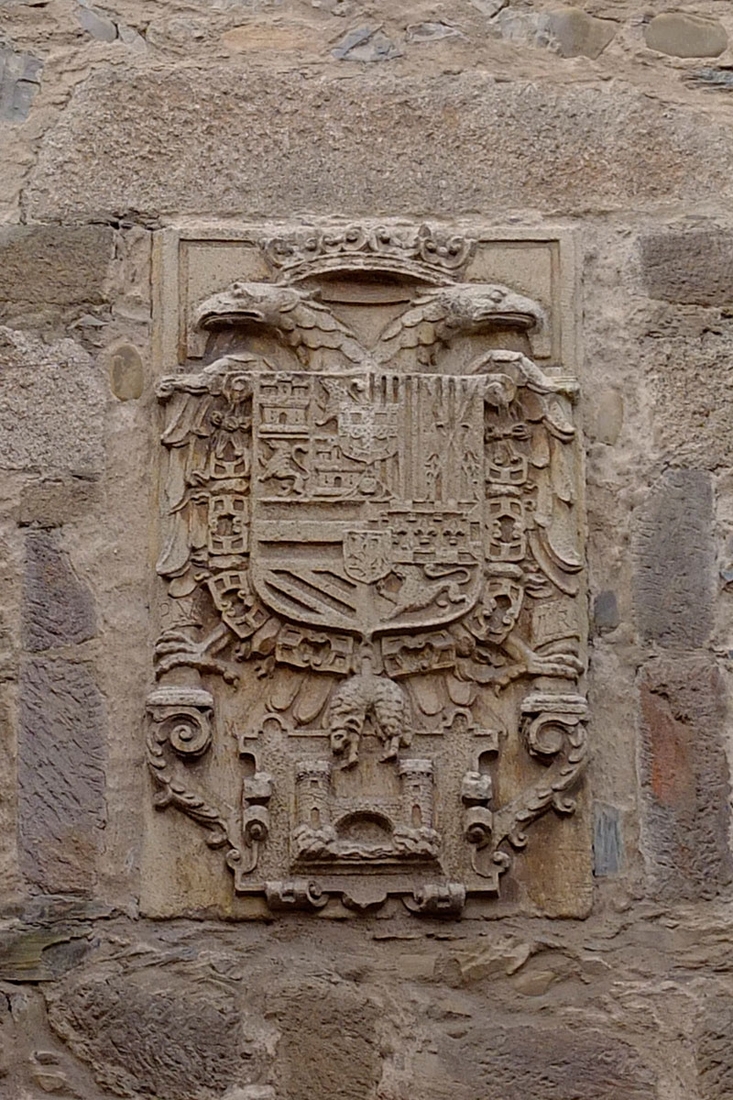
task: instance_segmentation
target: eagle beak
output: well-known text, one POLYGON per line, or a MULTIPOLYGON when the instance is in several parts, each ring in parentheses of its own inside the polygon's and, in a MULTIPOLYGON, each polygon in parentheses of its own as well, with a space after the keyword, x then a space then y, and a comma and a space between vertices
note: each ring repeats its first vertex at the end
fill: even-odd
POLYGON ((259 311, 252 309, 239 309, 229 312, 219 312, 206 314, 202 317, 199 323, 202 328, 206 329, 210 329, 235 326, 240 325, 250 320, 261 323, 264 321, 264 315, 259 311))

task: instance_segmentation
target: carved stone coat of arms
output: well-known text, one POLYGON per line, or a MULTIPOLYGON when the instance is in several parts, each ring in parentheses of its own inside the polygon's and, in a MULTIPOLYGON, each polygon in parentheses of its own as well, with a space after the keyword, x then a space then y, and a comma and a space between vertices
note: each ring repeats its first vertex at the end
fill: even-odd
POLYGON ((582 520, 573 411, 577 384, 557 367, 542 370, 530 356, 529 336, 547 324, 542 304, 505 285, 465 279, 475 242, 426 227, 353 226, 262 237, 259 246, 270 280, 234 282, 198 303, 191 325, 207 346, 201 364, 164 376, 157 393, 164 409, 161 554, 157 569, 166 586, 155 653, 156 686, 148 698, 148 756, 159 808, 173 807, 199 824, 230 870, 234 895, 259 897, 269 909, 342 907, 365 912, 400 903, 416 913, 458 917, 468 903, 499 899, 539 817, 571 815, 585 762, 584 635, 582 520))

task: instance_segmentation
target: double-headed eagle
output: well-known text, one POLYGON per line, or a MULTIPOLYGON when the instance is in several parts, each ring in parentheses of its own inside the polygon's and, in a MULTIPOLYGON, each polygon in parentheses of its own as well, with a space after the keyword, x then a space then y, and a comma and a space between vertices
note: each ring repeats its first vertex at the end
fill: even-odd
MULTIPOLYGON (((181 458, 173 464, 168 493, 172 523, 171 538, 159 565, 160 574, 175 579, 181 593, 195 587, 191 565, 200 538, 191 507, 199 468, 211 446, 210 409, 220 406, 240 419, 238 401, 251 394, 249 372, 278 369, 248 344, 256 334, 277 342, 295 357, 294 369, 351 375, 358 371, 403 369, 410 364, 399 361, 403 351, 430 370, 437 355, 459 338, 502 331, 531 332, 545 325, 539 304, 499 284, 457 283, 424 290, 387 324, 369 347, 319 299, 318 290, 262 283, 237 282, 203 302, 193 318, 198 329, 230 333, 231 353, 215 360, 199 374, 168 379, 159 390, 161 397, 179 396, 180 408, 172 400, 164 443, 181 458), (240 380, 246 391, 231 397, 226 390, 228 378, 240 380)), ((564 398, 572 396, 575 384, 547 376, 521 351, 484 350, 464 365, 464 373, 483 376, 482 399, 491 412, 486 425, 486 446, 499 464, 511 440, 534 440, 530 464, 533 484, 527 522, 533 564, 524 566, 486 563, 486 598, 465 625, 456 624, 457 666, 446 678, 446 693, 453 704, 470 705, 477 682, 498 686, 523 673, 575 678, 583 665, 572 651, 537 655, 515 630, 525 591, 534 596, 547 587, 572 596, 580 561, 569 547, 556 547, 553 515, 573 506, 572 480, 565 469, 563 451, 575 431, 564 415, 564 398), (502 611, 501 600, 512 600, 502 611)), ((237 613, 251 625, 232 624, 231 615, 210 636, 198 642, 171 630, 158 643, 158 675, 182 663, 235 675, 222 653, 236 630, 242 653, 270 663, 281 623, 260 605, 250 585, 246 555, 237 567, 243 576, 237 613)), ((393 603, 404 611, 440 598, 457 604, 463 597, 453 578, 441 578, 412 591, 413 577, 404 571, 393 603)), ((314 674, 302 695, 311 719, 326 703, 334 678, 314 674)), ((300 473, 273 450, 270 476, 294 479, 300 473)), ((335 406, 355 380, 329 377, 324 383, 335 406)), ((415 704, 426 713, 435 713, 420 694, 419 677, 408 677, 415 682, 415 704)), ((297 690, 289 702, 297 709, 300 697, 297 690)), ((425 691, 438 691, 426 682, 425 691)))
MULTIPOLYGON (((498 329, 533 330, 542 327, 545 319, 537 303, 501 285, 477 283, 454 284, 430 289, 414 299, 409 308, 385 327, 373 348, 366 349, 353 331, 335 317, 332 311, 318 299, 317 291, 262 283, 235 282, 227 289, 207 299, 196 312, 195 325, 206 330, 222 329, 257 330, 271 334, 297 355, 304 369, 314 369, 314 353, 336 351, 347 361, 346 366, 385 366, 404 349, 415 350, 420 363, 431 364, 437 347, 446 346, 457 337, 498 329)), ((230 357, 223 357, 220 369, 226 369, 230 357)))

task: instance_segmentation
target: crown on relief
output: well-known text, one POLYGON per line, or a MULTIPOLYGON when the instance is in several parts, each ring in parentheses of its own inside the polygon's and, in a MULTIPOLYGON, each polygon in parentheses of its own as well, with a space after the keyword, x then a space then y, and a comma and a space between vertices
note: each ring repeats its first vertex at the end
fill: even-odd
POLYGON ((280 271, 283 281, 296 281, 320 274, 345 270, 370 270, 415 277, 433 283, 456 280, 474 252, 475 240, 440 230, 425 224, 418 228, 399 226, 369 226, 354 224, 342 228, 314 229, 271 238, 263 242, 264 251, 270 263, 280 271))

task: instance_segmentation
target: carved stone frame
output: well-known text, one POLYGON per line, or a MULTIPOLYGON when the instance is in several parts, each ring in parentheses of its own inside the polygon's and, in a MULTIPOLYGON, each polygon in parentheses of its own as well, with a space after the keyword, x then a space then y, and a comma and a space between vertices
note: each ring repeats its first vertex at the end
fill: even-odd
MULTIPOLYGON (((238 667, 227 648, 237 636, 240 656, 249 643, 241 641, 266 630, 265 617, 273 608, 252 605, 246 613, 255 618, 245 629, 233 622, 237 613, 216 593, 228 584, 221 569, 205 581, 223 619, 194 660, 174 656, 200 643, 201 611, 192 591, 174 593, 175 612, 163 596, 160 624, 175 622, 178 649, 158 645, 158 685, 148 697, 148 753, 158 809, 172 806, 205 830, 208 847, 222 850, 225 877, 204 871, 194 889, 155 889, 142 904, 151 915, 216 908, 244 917, 293 908, 337 913, 340 907, 360 912, 389 910, 391 897, 411 911, 435 916, 494 915, 514 908, 582 916, 589 906, 589 840, 585 814, 572 818, 586 761, 584 725, 588 710, 577 677, 585 658, 586 631, 581 559, 551 562, 545 552, 551 541, 535 536, 530 558, 556 596, 552 614, 573 625, 578 644, 569 657, 544 626, 547 641, 540 656, 519 635, 504 647, 502 660, 509 660, 508 682, 521 676, 524 689, 514 699, 515 717, 509 724, 486 706, 477 720, 471 704, 453 700, 430 725, 440 736, 469 743, 462 776, 452 780, 454 808, 447 810, 444 782, 452 767, 428 752, 425 730, 415 728, 420 750, 411 747, 412 733, 390 739, 378 730, 376 695, 393 695, 392 704, 399 707, 400 674, 389 672, 390 653, 401 635, 385 633, 376 675, 354 655, 347 656, 338 635, 329 639, 333 673, 341 687, 367 690, 365 676, 371 676, 369 702, 363 705, 371 740, 378 733, 397 778, 390 788, 393 807, 401 797, 421 827, 413 828, 394 808, 388 825, 413 854, 399 875, 390 864, 396 857, 373 854, 349 872, 350 845, 325 834, 321 827, 326 806, 346 822, 350 813, 368 819, 365 800, 338 792, 343 767, 359 770, 358 736, 338 732, 339 689, 333 686, 319 722, 326 721, 326 751, 315 753, 309 748, 319 728, 294 730, 288 716, 270 706, 258 725, 247 730, 230 719, 238 667), (435 811, 438 822, 455 813, 465 845, 465 865, 458 873, 426 871, 439 857, 440 838, 433 828, 435 811), (537 860, 525 860, 525 873, 515 874, 525 857, 514 858, 526 845, 534 822, 534 842, 555 858, 558 872, 543 873, 537 860), (286 780, 278 771, 276 744, 292 742, 286 780), (510 762, 498 786, 510 796, 497 799, 496 767, 503 753, 510 762), (529 767, 535 767, 535 779, 510 784, 506 776, 529 767), (290 838, 285 848, 275 837, 288 819, 290 838), (216 699, 223 692, 229 700, 219 718, 216 699), (216 785, 223 775, 230 790, 223 797, 216 785), (502 885, 513 875, 518 885, 506 892, 502 885), (259 874, 263 858, 270 874, 259 874), (380 857, 386 872, 376 873, 380 857), (563 869, 568 881, 558 881, 563 869)), ((205 310, 224 316, 232 302, 220 300, 235 279, 272 286, 312 288, 318 273, 373 271, 371 254, 355 265, 348 255, 348 226, 167 230, 158 236, 155 255, 156 311, 155 356, 164 379, 159 388, 160 398, 170 412, 171 401, 225 403, 231 419, 241 406, 232 403, 230 380, 246 375, 262 410, 262 387, 296 367, 304 370, 312 394, 328 385, 329 370, 357 373, 364 365, 337 317, 340 348, 319 349, 315 374, 310 351, 295 350, 301 361, 263 357, 259 337, 240 360, 222 359, 219 371, 207 372, 196 365, 205 348, 205 310), (296 242, 296 258, 279 264, 272 242, 296 242), (308 253, 310 236, 326 243, 319 260, 308 253), (261 357, 256 376, 247 373, 247 355, 261 357)), ((381 269, 391 277, 422 278, 418 264, 439 268, 430 252, 419 249, 466 248, 453 270, 444 265, 446 285, 502 284, 518 294, 534 291, 545 317, 523 351, 503 347, 492 335, 484 352, 487 424, 526 393, 533 414, 529 434, 545 431, 555 452, 574 456, 564 473, 572 498, 573 526, 583 539, 582 461, 571 417, 578 390, 573 378, 577 365, 576 296, 573 240, 565 233, 453 227, 449 230, 396 223, 359 223, 355 230, 365 236, 384 230, 386 244, 395 239, 399 255, 392 268, 380 257, 381 269)), ((500 534, 492 552, 495 564, 487 584, 492 601, 519 615, 527 584, 541 586, 538 579, 516 581, 521 539, 510 545, 500 534)), ((489 526, 500 532, 513 526, 520 490, 495 491, 505 474, 487 469, 489 526)), ((270 654, 258 657, 265 680, 281 658, 291 671, 298 667, 298 621, 284 617, 270 654)), ((234 563, 243 522, 233 512, 235 468, 218 472, 227 491, 218 494, 216 508, 226 519, 225 547, 234 563)), ((468 667, 439 621, 428 632, 434 670, 468 667)), ((369 566, 364 565, 364 530, 352 532, 352 568, 378 570, 385 537, 375 530, 367 538, 369 566)), ((161 866, 153 835, 160 830, 152 821, 145 854, 151 868, 161 866)), ((450 328, 433 338, 446 354, 457 341, 450 328)), ((295 485, 290 474, 270 481, 287 495, 295 485)), ((470 600, 465 591, 451 596, 446 586, 438 599, 470 600)), ((382 811, 372 810, 375 830, 381 827, 382 811)), ((414 628, 412 649, 427 636, 414 628)), ((403 347, 396 356, 404 365, 411 353, 403 347)), ((505 690, 498 676, 493 679, 495 693, 505 690)), ((165 829, 171 838, 180 834, 180 826, 165 829)), ((272 348, 296 346, 281 338, 272 348)), ((303 301, 324 308, 309 293, 303 301)), ((212 484, 209 479, 201 491, 205 498, 212 484)), ((188 832, 186 843, 192 853, 195 846, 188 832)), ((308 646, 316 645, 311 624, 308 646)), ((365 253, 382 245, 363 245, 365 253)), ((462 383, 467 394, 475 384, 462 383)))

